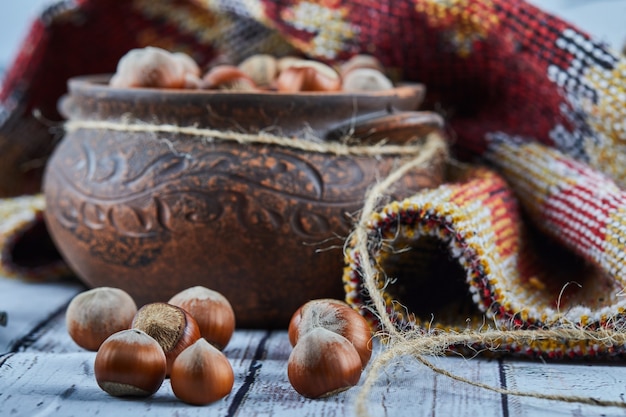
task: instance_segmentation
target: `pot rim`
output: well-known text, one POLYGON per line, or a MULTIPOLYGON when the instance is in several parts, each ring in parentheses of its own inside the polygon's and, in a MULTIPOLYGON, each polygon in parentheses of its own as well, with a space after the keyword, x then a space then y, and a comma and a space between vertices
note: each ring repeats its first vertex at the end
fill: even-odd
POLYGON ((404 82, 391 89, 375 91, 352 92, 346 91, 321 92, 317 91, 306 91, 295 93, 288 93, 269 90, 249 91, 233 91, 198 89, 171 89, 147 87, 130 87, 126 88, 112 87, 107 84, 113 74, 92 74, 72 77, 68 79, 68 89, 71 94, 83 94, 92 93, 96 95, 105 94, 109 96, 123 97, 129 95, 139 98, 148 98, 152 96, 157 96, 161 99, 165 96, 174 97, 178 96, 187 97, 191 96, 196 97, 219 97, 258 98, 269 97, 273 99, 280 98, 291 100, 299 97, 306 98, 325 98, 330 100, 335 97, 345 98, 349 97, 357 100, 361 98, 387 98, 396 97, 400 99, 414 97, 418 99, 418 107, 422 102, 426 93, 425 85, 417 82, 404 82))
POLYGON ((414 112, 421 106, 427 89, 420 83, 407 83, 391 89, 371 92, 367 91, 357 93, 344 91, 332 92, 310 92, 288 93, 272 91, 251 92, 214 90, 145 88, 116 88, 108 86, 109 73, 71 77, 68 81, 68 93, 60 99, 58 105, 59 111, 66 119, 76 121, 101 121, 127 123, 131 115, 132 120, 141 123, 198 127, 219 130, 235 130, 246 133, 275 132, 281 136, 300 137, 314 136, 323 140, 340 138, 364 123, 369 124, 380 118, 397 116, 401 117, 410 116, 407 112, 414 112))

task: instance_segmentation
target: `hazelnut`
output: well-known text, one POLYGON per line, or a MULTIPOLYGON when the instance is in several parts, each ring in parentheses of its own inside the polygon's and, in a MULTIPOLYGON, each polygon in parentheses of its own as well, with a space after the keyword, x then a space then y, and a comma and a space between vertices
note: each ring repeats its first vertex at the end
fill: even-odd
POLYGON ((230 393, 234 383, 234 375, 232 367, 225 355, 204 339, 200 339, 185 349, 175 360, 172 367, 170 378, 172 389, 176 397, 189 404, 202 405, 217 401, 230 393))
POLYGON ((180 307, 165 303, 160 302, 156 302, 145 305, 138 310, 132 322, 132 328, 141 330, 156 340, 162 348, 165 354, 167 361, 167 375, 169 375, 174 360, 184 349, 192 344, 201 337, 199 327, 195 319, 186 311, 180 307))
POLYGON ((341 87, 341 80, 338 73, 332 68, 320 62, 309 60, 295 60, 281 70, 276 80, 276 84, 278 91, 290 92, 307 91, 338 91, 341 87))
POLYGON ((343 78, 351 71, 355 69, 366 68, 376 70, 383 73, 385 69, 381 62, 375 57, 371 55, 363 54, 358 54, 353 56, 339 66, 339 72, 342 78, 343 78))
POLYGON ((221 350, 228 344, 234 332, 235 326, 235 314, 231 305, 227 299, 219 292, 200 286, 196 286, 187 289, 173 296, 167 303, 178 306, 189 312, 194 318, 199 325, 201 336, 216 347, 221 350))
POLYGON ((129 50, 119 61, 116 71, 109 83, 111 87, 143 87, 166 88, 182 88, 185 86, 186 64, 182 59, 175 58, 173 54, 163 49, 155 47, 147 47, 129 50))
POLYGON ((357 68, 352 70, 343 77, 342 82, 342 89, 345 91, 377 91, 391 89, 393 88, 393 84, 390 79, 385 76, 381 71, 370 68, 357 68))
POLYGON ((137 307, 131 296, 121 289, 108 287, 99 287, 77 294, 70 302, 66 311, 66 325, 68 333, 75 343, 87 350, 96 351, 106 338, 119 331, 130 328, 133 318, 137 311, 137 307))
POLYGON ((184 88, 191 89, 198 89, 202 87, 201 70, 197 63, 188 55, 181 52, 177 52, 172 55, 174 59, 178 61, 182 65, 184 73, 184 88))
POLYGON ((285 57, 278 58, 276 62, 277 62, 277 71, 280 72, 289 67, 294 65, 301 61, 305 60, 306 59, 300 57, 294 56, 283 56, 285 57))
POLYGON ((278 68, 277 61, 273 56, 266 54, 256 54, 247 58, 238 65, 238 68, 254 82, 257 86, 264 87, 269 87, 273 84, 277 74, 278 74, 278 68))
POLYGON ((103 342, 96 355, 94 369, 96 380, 101 389, 113 396, 140 396, 145 397, 153 394, 161 387, 166 375, 166 358, 161 346, 151 337, 138 329, 128 329, 113 334, 103 342))
POLYGON ((288 378, 293 388, 302 395, 309 398, 318 398, 330 396, 348 389, 358 383, 361 373, 361 360, 357 351, 349 340, 340 335, 322 327, 316 327, 301 337, 293 349, 288 360, 288 378))
POLYGON ((217 89, 237 91, 253 91, 257 89, 257 87, 251 78, 235 66, 231 65, 223 64, 214 67, 206 73, 202 79, 203 88, 208 89, 217 89))
POLYGON ((306 303, 293 314, 288 327, 288 334, 292 346, 298 344, 301 337, 315 329, 321 327, 343 336, 353 344, 361 359, 363 368, 368 364, 372 352, 371 330, 365 318, 343 301, 331 299, 317 299, 306 303))
POLYGON ((172 54, 173 58, 180 63, 182 67, 185 74, 192 75, 196 77, 201 77, 201 70, 196 61, 192 58, 188 54, 180 52, 176 52, 172 54))

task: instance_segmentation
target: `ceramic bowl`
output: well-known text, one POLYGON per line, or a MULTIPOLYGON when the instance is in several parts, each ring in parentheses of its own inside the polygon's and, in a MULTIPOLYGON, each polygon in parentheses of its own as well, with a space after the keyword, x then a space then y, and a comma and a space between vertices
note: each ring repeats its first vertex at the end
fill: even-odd
MULTIPOLYGON (((345 92, 288 94, 272 92, 250 93, 200 90, 118 89, 107 86, 107 76, 87 76, 70 79, 68 93, 59 103, 61 113, 67 118, 67 133, 51 156, 43 179, 46 202, 45 220, 50 233, 66 262, 88 286, 116 286, 129 292, 139 305, 154 301, 165 301, 180 290, 199 284, 223 293, 233 304, 239 327, 285 327, 293 313, 304 301, 324 297, 342 298, 343 243, 370 187, 410 156, 401 154, 353 155, 307 149, 307 144, 354 146, 385 140, 397 145, 443 128, 442 118, 433 113, 416 111, 425 93, 422 85, 403 85, 392 90, 359 94, 345 92), (233 135, 291 138, 295 143, 243 142, 206 133, 224 132, 233 135), (354 138, 345 143, 346 134, 354 138)), ((443 155, 438 155, 427 168, 418 169, 403 177, 394 193, 406 194, 441 183, 443 175, 443 155)))

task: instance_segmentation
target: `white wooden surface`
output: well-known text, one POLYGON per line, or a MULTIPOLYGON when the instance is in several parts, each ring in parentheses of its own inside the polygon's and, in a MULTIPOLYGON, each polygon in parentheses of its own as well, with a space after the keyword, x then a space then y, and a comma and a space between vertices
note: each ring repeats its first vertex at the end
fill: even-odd
MULTIPOLYGON (((309 400, 300 396, 290 387, 286 373, 286 361, 291 348, 285 331, 238 330, 225 351, 235 370, 235 384, 232 393, 222 400, 207 406, 190 406, 176 399, 167 380, 154 396, 146 399, 121 399, 111 397, 97 387, 93 373, 94 353, 85 351, 74 344, 67 334, 64 322, 65 305, 83 287, 75 282, 31 284, 0 277, 0 311, 7 311, 9 315, 8 327, 0 327, 0 416, 181 416, 354 416, 354 403, 359 386, 333 397, 320 400, 309 400)), ((379 379, 369 398, 368 410, 372 416, 514 417, 573 416, 625 416, 626 408, 592 406, 502 395, 464 384, 435 373, 407 358, 389 366, 379 379)), ((476 381, 521 390, 592 397, 607 400, 622 400, 626 394, 626 374, 622 364, 556 363, 543 363, 539 361, 447 358, 430 358, 439 366, 476 381)))

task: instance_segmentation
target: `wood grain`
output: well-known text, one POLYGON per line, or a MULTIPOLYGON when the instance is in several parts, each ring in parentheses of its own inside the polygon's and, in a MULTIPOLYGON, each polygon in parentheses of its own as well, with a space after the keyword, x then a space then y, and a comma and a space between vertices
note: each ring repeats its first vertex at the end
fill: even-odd
POLYGON ((7 326, 0 328, 0 355, 4 354, 19 348, 22 343, 29 343, 25 339, 31 332, 35 331, 40 324, 61 310, 75 294, 83 290, 84 286, 75 281, 52 282, 46 283, 34 283, 0 277, 0 310, 7 312, 7 326))
MULTIPOLYGON (((588 362, 568 363, 548 363, 533 361, 518 361, 506 360, 503 365, 507 380, 507 384, 510 389, 531 392, 538 392, 557 395, 590 397, 601 400, 622 401, 626 402, 626 375, 622 362, 613 364, 588 362)), ((626 416, 626 408, 608 407, 600 407, 583 404, 509 396, 509 416, 514 417, 591 416, 626 416)))
MULTIPOLYGON (((0 305, 9 312, 9 326, 0 330, 0 345, 4 350, 0 360, 0 415, 23 416, 144 416, 149 417, 184 416, 227 416, 275 417, 350 416, 355 414, 355 401, 361 384, 343 393, 325 399, 311 400, 302 397, 293 390, 287 379, 286 363, 291 350, 286 331, 238 330, 224 351, 234 368, 235 384, 230 396, 209 405, 200 407, 188 405, 175 398, 167 379, 155 395, 146 399, 123 399, 111 397, 98 387, 93 374, 94 352, 88 352, 77 346, 67 334, 65 323, 65 305, 83 287, 75 282, 32 284, 0 278, 0 305)), ((366 406, 371 416, 516 417, 626 415, 626 409, 600 407, 502 395, 466 384, 436 373, 408 357, 389 365, 376 381, 366 406)), ((444 357, 430 359, 438 366, 463 377, 497 387, 504 386, 516 390, 587 396, 601 399, 622 400, 626 394, 626 376, 620 363, 548 363, 526 360, 444 357)), ((374 359, 382 347, 376 343, 374 359)))

